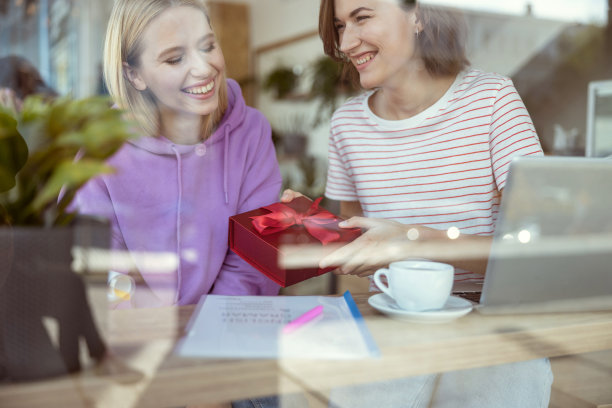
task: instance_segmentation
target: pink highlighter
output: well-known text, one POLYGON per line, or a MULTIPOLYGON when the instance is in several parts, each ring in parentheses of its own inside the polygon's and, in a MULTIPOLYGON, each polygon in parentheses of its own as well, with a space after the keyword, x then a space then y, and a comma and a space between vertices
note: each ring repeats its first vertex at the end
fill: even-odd
POLYGON ((301 315, 284 326, 282 330, 282 334, 288 334, 294 331, 317 317, 322 314, 323 310, 323 306, 319 305, 301 315))

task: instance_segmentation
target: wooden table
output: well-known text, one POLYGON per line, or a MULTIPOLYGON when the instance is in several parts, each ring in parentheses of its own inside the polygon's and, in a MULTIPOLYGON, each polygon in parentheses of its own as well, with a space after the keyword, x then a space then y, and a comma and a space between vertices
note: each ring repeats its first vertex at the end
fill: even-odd
POLYGON ((31 383, 0 386, 0 407, 60 406, 71 407, 166 407, 227 401, 256 396, 303 391, 322 396, 333 387, 428 373, 449 371, 540 358, 575 354, 612 349, 612 312, 491 316, 474 312, 453 322, 435 325, 409 323, 390 319, 371 308, 367 303, 368 294, 358 294, 354 297, 382 354, 382 358, 352 361, 188 359, 178 357, 171 353, 177 340, 183 336, 194 307, 110 311, 107 337, 113 356, 103 364, 76 375, 31 383))

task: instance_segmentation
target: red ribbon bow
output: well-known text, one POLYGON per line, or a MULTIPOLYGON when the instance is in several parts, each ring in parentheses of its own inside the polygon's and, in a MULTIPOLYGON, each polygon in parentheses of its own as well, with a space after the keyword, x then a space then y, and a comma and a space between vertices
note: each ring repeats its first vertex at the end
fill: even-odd
POLYGON ((339 232, 328 229, 324 226, 335 223, 339 220, 335 215, 326 210, 319 208, 319 204, 322 199, 322 196, 314 201, 308 210, 304 213, 300 213, 287 205, 282 203, 276 203, 262 208, 272 212, 265 215, 251 217, 254 228, 262 235, 268 235, 285 230, 294 225, 303 225, 310 234, 324 244, 337 240, 340 236, 339 232))

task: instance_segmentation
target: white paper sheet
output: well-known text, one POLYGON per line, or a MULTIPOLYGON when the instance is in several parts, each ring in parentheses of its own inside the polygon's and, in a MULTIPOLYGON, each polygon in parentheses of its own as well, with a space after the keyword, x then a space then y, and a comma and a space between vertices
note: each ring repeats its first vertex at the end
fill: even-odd
POLYGON ((188 327, 188 333, 176 348, 178 355, 186 357, 235 358, 298 358, 321 359, 347 359, 377 357, 379 352, 349 292, 341 297, 315 296, 230 296, 208 295, 202 297, 188 327), (323 305, 322 315, 289 334, 284 334, 280 331, 289 322, 318 305, 323 305))

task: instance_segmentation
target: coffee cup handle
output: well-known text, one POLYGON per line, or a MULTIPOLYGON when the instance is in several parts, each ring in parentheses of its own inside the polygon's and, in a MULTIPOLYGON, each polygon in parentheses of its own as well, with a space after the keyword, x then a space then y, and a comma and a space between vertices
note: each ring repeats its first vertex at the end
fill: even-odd
POLYGON ((379 289, 391 297, 393 297, 390 290, 388 286, 383 283, 381 279, 381 276, 387 276, 388 270, 387 268, 384 268, 377 270, 374 274, 373 278, 374 282, 379 289))

